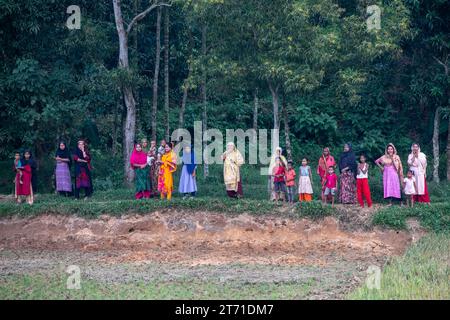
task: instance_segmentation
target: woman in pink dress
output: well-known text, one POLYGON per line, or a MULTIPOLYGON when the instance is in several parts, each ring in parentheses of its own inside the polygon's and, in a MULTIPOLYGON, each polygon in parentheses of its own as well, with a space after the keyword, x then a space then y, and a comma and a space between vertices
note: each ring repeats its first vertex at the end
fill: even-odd
POLYGON ((392 204, 392 200, 395 199, 401 200, 401 185, 400 181, 403 181, 403 169, 401 160, 397 153, 395 146, 390 142, 385 149, 385 154, 374 162, 379 166, 379 167, 383 173, 384 199, 389 199, 390 204, 392 204))

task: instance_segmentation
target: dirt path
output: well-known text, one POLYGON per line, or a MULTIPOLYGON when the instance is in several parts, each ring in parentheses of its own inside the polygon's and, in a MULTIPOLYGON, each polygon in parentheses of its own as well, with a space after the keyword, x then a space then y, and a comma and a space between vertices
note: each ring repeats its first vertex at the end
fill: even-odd
POLYGON ((69 216, 43 215, 30 218, 20 218, 14 217, 0 220, 0 276, 16 274, 64 272, 64 268, 71 264, 83 266, 84 275, 89 278, 106 282, 152 281, 170 281, 189 278, 206 281, 212 279, 219 282, 234 281, 246 283, 271 282, 315 282, 314 289, 307 298, 338 298, 363 281, 367 267, 374 264, 381 267, 390 256, 402 254, 411 241, 419 238, 421 234, 377 229, 362 231, 358 228, 349 228, 352 218, 339 219, 329 217, 319 221, 287 219, 279 216, 261 217, 242 215, 231 217, 223 214, 207 212, 181 212, 177 211, 142 215, 129 215, 121 217, 102 216, 96 220, 69 216), (354 229, 361 231, 348 231, 354 229))

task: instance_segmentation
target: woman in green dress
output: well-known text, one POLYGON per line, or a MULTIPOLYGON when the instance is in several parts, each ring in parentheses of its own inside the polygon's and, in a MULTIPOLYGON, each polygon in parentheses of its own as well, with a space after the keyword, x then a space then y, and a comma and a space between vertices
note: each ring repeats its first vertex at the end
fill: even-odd
POLYGON ((135 186, 136 190, 135 198, 139 199, 146 198, 144 199, 150 198, 151 190, 151 182, 149 178, 149 167, 147 164, 147 154, 143 151, 140 143, 136 143, 130 159, 131 168, 135 171, 135 186))

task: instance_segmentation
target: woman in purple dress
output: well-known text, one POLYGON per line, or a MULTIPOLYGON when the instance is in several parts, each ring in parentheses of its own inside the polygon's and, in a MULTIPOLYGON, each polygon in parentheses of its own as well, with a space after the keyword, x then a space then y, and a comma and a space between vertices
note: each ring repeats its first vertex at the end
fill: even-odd
POLYGON ((56 165, 55 173, 56 181, 56 190, 60 195, 67 196, 71 194, 72 190, 72 185, 71 178, 70 169, 72 162, 71 155, 67 147, 65 142, 61 141, 55 155, 56 165))
POLYGON ((185 198, 190 195, 193 197, 195 196, 197 191, 196 178, 196 160, 194 151, 192 150, 192 146, 186 146, 183 150, 182 161, 183 165, 181 175, 179 186, 179 192, 184 195, 184 199, 185 198))
POLYGON ((397 153, 395 146, 390 142, 385 149, 385 154, 374 162, 379 166, 383 174, 384 198, 389 200, 391 205, 393 199, 401 200, 401 185, 400 181, 403 181, 403 169, 401 160, 397 153))

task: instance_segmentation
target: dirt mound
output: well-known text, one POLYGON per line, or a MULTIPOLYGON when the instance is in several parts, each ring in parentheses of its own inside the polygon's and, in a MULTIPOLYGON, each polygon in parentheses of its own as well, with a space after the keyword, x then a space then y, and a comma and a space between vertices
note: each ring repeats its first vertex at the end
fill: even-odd
POLYGON ((368 232, 345 231, 340 228, 338 219, 330 217, 316 222, 307 219, 293 220, 277 216, 269 217, 257 217, 244 214, 232 217, 217 213, 205 212, 187 213, 183 212, 155 213, 145 215, 129 215, 121 217, 102 216, 94 221, 72 216, 44 215, 25 219, 16 217, 0 220, 0 247, 7 249, 22 249, 26 248, 46 250, 65 249, 87 251, 111 251, 120 252, 109 257, 110 262, 138 261, 167 262, 191 265, 217 265, 231 263, 250 263, 288 265, 325 265, 337 259, 351 261, 372 259, 378 261, 392 255, 401 254, 412 241, 412 237, 410 233, 375 229, 368 232))

